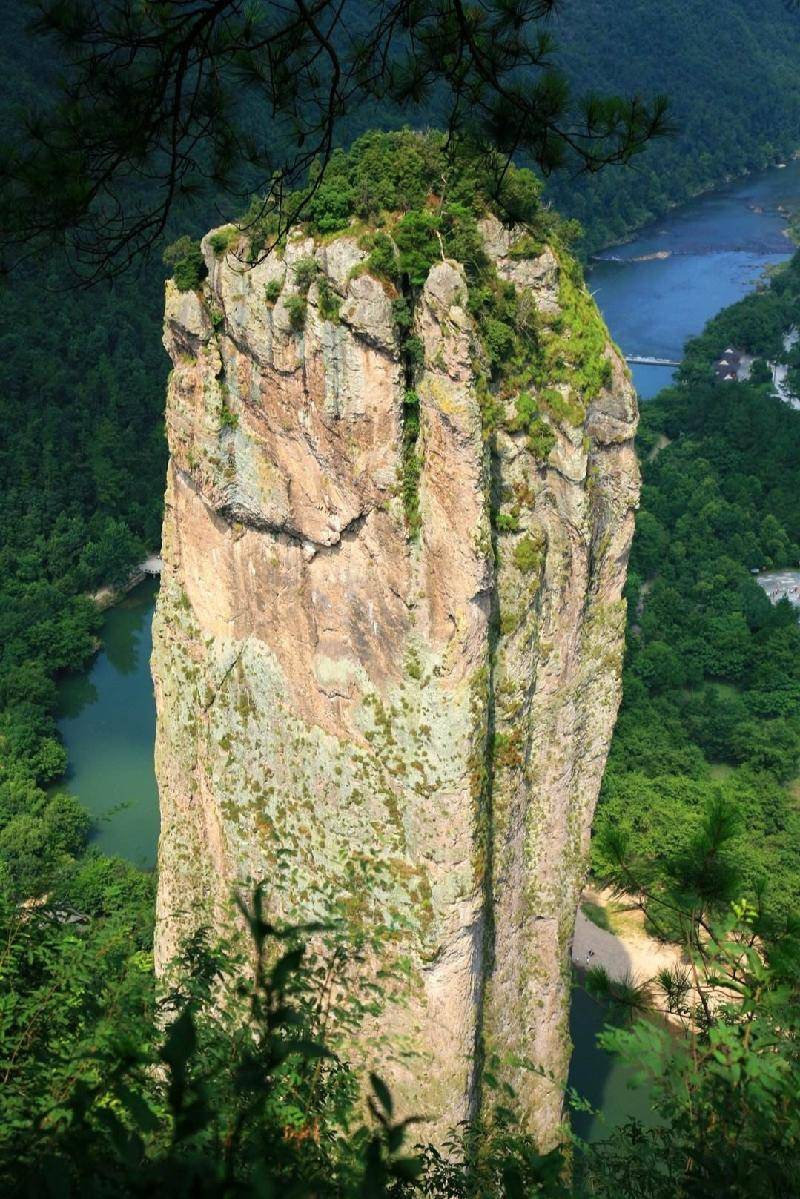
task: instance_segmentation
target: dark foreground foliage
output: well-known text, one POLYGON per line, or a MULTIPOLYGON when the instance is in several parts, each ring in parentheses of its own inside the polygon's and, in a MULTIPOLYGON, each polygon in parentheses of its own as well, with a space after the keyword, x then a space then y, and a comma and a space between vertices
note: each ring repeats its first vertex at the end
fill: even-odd
MULTIPOLYGON (((689 851, 673 867, 670 890, 658 896, 684 940, 686 966, 643 985, 613 983, 599 970, 590 978, 594 993, 626 1010, 629 1020, 604 1034, 607 1046, 619 1052, 646 1078, 660 1122, 653 1129, 631 1124, 595 1146, 567 1140, 562 1148, 542 1156, 514 1120, 514 1095, 487 1089, 482 1118, 469 1127, 454 1130, 443 1152, 420 1142, 415 1120, 396 1114, 390 1091, 377 1075, 359 1078, 348 1065, 342 1045, 359 1012, 358 979, 349 969, 358 959, 342 931, 315 927, 280 930, 269 921, 260 888, 241 910, 250 949, 212 943, 202 932, 186 945, 157 1001, 135 931, 118 918, 101 921, 103 932, 64 931, 63 913, 43 907, 3 912, 4 966, 16 961, 17 985, 0 1024, 0 1186, 9 1196, 317 1196, 321 1199, 520 1199, 525 1196, 619 1199, 778 1199, 797 1192, 800 1119, 797 1101, 800 970, 797 922, 771 920, 747 901, 728 901, 740 886, 730 852, 732 821, 725 809, 711 807, 689 851), (641 1015, 667 1011, 678 1024, 672 1033, 641 1015)), ((609 850, 608 881, 647 902, 650 862, 632 858, 624 837, 609 850)))

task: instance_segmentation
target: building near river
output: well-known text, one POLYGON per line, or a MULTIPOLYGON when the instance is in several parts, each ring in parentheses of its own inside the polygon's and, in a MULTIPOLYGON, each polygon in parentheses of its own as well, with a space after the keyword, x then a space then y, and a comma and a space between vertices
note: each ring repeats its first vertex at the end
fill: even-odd
POLYGON ((800 609, 800 570, 786 570, 763 571, 757 573, 756 580, 766 593, 772 603, 777 603, 785 598, 795 607, 800 609))
POLYGON ((715 365, 715 377, 718 382, 738 382, 743 353, 729 346, 715 365))

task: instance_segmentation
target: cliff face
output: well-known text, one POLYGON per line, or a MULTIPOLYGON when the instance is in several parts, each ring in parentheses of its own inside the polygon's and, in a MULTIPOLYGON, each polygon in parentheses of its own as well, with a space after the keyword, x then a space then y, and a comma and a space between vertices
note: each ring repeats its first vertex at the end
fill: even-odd
MULTIPOLYGON (((252 269, 203 245, 210 276, 199 293, 167 288, 165 343, 174 362, 167 404, 170 461, 153 663, 158 711, 157 767, 161 798, 157 958, 162 966, 199 921, 226 924, 233 886, 265 879, 272 910, 293 919, 342 910, 383 934, 387 956, 410 959, 412 969, 391 984, 401 999, 378 1024, 395 1045, 391 1061, 378 1062, 404 1108, 429 1115, 440 1129, 463 1119, 481 1102, 480 1063, 488 1055, 518 1055, 553 1075, 502 1066, 534 1131, 546 1145, 557 1135, 568 1056, 568 955, 595 801, 619 698, 624 613, 621 597, 639 483, 632 445, 637 409, 625 369, 574 274, 549 247, 525 257, 525 239, 488 217, 479 228, 498 278, 514 285, 541 357, 555 377, 530 393, 488 395, 485 333, 471 316, 466 272, 457 261, 435 261, 413 304, 414 363, 410 366, 391 287, 365 269, 366 251, 347 233, 321 244, 299 234, 252 269), (570 379, 594 352, 603 379, 585 406, 576 401, 570 379)), ((374 1030, 365 1025, 357 1047, 369 1058, 374 1030)))

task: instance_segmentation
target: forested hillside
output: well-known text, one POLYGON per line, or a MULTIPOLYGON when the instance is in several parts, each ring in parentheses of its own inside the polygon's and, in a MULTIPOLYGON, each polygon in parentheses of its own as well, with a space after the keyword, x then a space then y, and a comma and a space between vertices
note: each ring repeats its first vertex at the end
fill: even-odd
MULTIPOLYGON (((612 89, 624 95, 668 96, 672 134, 655 141, 629 165, 593 175, 570 173, 553 177, 545 192, 562 215, 578 218, 585 232, 579 251, 586 255, 623 239, 670 208, 723 181, 780 161, 800 149, 800 74, 796 69, 800 48, 800 11, 783 0, 723 0, 711 6, 703 0, 629 0, 564 0, 545 28, 555 43, 554 64, 563 67, 575 97, 612 89)), ((353 136, 379 124, 402 125, 404 115, 368 107, 349 118, 353 136)), ((429 120, 441 125, 445 109, 433 94, 428 101, 429 120)), ((367 5, 352 3, 353 12, 360 15, 367 5)))
MULTIPOLYGON (((0 693, 3 746, 0 769, 0 861, 13 895, 27 895, 47 881, 50 866, 81 845, 87 833, 86 818, 73 816, 73 827, 66 828, 60 808, 66 800, 50 801, 39 788, 59 777, 66 763, 52 721, 55 673, 81 665, 94 648, 99 613, 85 595, 105 583, 125 579, 134 561, 159 544, 165 453, 162 425, 166 362, 160 343, 161 265, 157 264, 91 290, 77 290, 67 260, 55 253, 45 265, 28 263, 5 282, 0 355, 3 366, 0 412, 0 693)), ((6 36, 0 51, 2 133, 12 134, 12 104, 36 101, 41 88, 36 49, 25 37, 26 6, 6 5, 6 36)))
POLYGON ((623 94, 667 93, 677 134, 654 143, 628 167, 591 177, 557 178, 548 189, 555 205, 566 215, 575 216, 585 227, 585 253, 619 240, 679 202, 727 178, 769 165, 800 148, 800 75, 796 68, 800 51, 800 11, 781 0, 724 0, 711 6, 702 0, 632 0, 622 5, 613 0, 569 0, 551 28, 562 49, 559 57, 578 93, 612 84, 623 94))
POLYGON ((626 830, 636 855, 657 854, 662 863, 660 882, 666 887, 671 863, 692 839, 710 800, 722 802, 736 817, 735 855, 751 895, 775 913, 800 907, 800 819, 797 784, 800 750, 800 635, 796 610, 786 600, 773 607, 751 573, 758 568, 797 566, 800 561, 800 414, 776 397, 763 359, 783 357, 783 333, 800 319, 800 257, 795 257, 766 290, 722 311, 688 347, 678 383, 643 407, 639 438, 644 483, 628 582, 628 653, 624 695, 595 824, 595 861, 600 870, 607 866, 606 837, 626 830), (757 355, 749 383, 717 383, 712 365, 729 344, 757 355))
MULTIPOLYGON (((90 833, 89 817, 78 799, 49 788, 63 774, 67 760, 53 719, 58 672, 83 665, 96 647, 100 615, 86 594, 104 583, 125 579, 133 562, 159 542, 165 460, 162 417, 166 364, 160 345, 161 268, 88 291, 75 291, 66 260, 55 254, 44 267, 30 263, 5 282, 1 333, 0 444, 0 912, 6 948, 3 970, 6 1106, 2 1115, 6 1129, 24 1112, 28 1120, 40 1085, 36 1074, 49 1045, 59 1054, 88 1035, 101 1039, 114 1022, 122 991, 130 1013, 149 1002, 153 988, 146 954, 152 938, 153 879, 123 861, 85 852, 90 833), (80 931, 50 918, 51 909, 80 913, 88 922, 80 931), (17 1037, 26 1038, 29 1051, 16 1075, 7 1064, 17 1037), (19 904, 33 895, 44 901, 41 921, 21 915, 19 904)), ((23 37, 24 6, 5 4, 0 76, 5 135, 9 133, 9 103, 31 104, 40 93, 35 50, 23 37)))

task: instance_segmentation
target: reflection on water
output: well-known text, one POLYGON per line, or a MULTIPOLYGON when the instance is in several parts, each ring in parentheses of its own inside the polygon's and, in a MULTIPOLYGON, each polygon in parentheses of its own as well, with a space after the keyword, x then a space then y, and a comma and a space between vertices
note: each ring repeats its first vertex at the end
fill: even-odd
POLYGON ((93 660, 88 673, 67 676, 59 686, 59 728, 69 755, 69 771, 64 785, 79 798, 95 819, 94 844, 104 852, 118 854, 149 869, 154 865, 159 825, 157 792, 153 764, 155 713, 149 662, 152 645, 151 628, 156 582, 148 579, 105 616, 102 632, 103 648, 93 660))
POLYGON ((573 1129, 578 1136, 589 1141, 604 1139, 614 1127, 635 1116, 643 1125, 652 1125, 654 1119, 646 1088, 633 1086, 633 1072, 616 1058, 597 1047, 597 1036, 612 1017, 610 1008, 593 1000, 580 984, 580 973, 576 971, 576 984, 572 993, 570 1031, 573 1043, 573 1053, 570 1065, 568 1084, 599 1113, 574 1112, 571 1121, 573 1129))
MULTIPOLYGON (((145 596, 128 597, 117 607, 120 615, 113 619, 107 620, 103 636, 103 648, 110 665, 118 674, 126 676, 134 674, 139 667, 143 656, 141 652, 141 638, 143 611, 150 601, 149 589, 145 596)), ((149 650, 145 656, 149 656, 149 650)))
POLYGON ((86 706, 96 703, 98 698, 98 692, 88 675, 84 676, 76 674, 66 677, 60 684, 58 694, 58 716, 60 720, 77 718, 81 712, 86 706))

